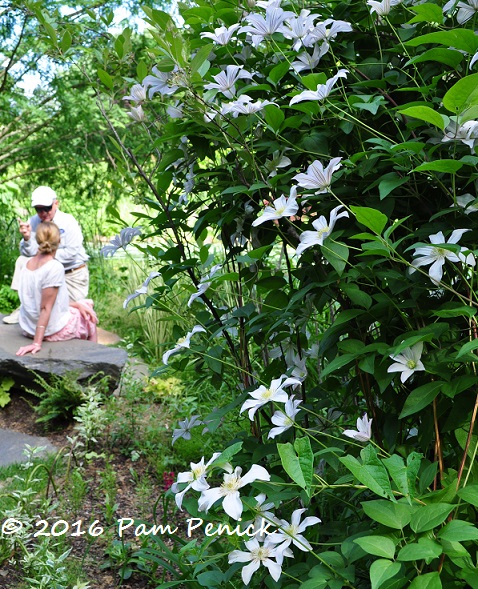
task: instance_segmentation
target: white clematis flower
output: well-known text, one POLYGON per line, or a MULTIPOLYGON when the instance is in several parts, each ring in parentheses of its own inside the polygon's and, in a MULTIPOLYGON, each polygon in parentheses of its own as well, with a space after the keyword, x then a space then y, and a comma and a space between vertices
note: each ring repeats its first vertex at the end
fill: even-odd
POLYGON ((231 40, 232 36, 236 30, 240 27, 240 24, 234 24, 228 28, 224 26, 215 29, 214 33, 208 32, 204 32, 200 33, 200 38, 208 38, 212 39, 214 43, 224 46, 231 40))
POLYGON ((277 199, 274 200, 272 206, 268 205, 261 216, 254 220, 251 226, 255 227, 267 221, 276 220, 286 217, 294 216, 297 213, 299 206, 296 200, 297 196, 297 190, 295 186, 291 188, 289 199, 283 195, 277 199))
POLYGON ((328 19, 321 23, 318 23, 312 32, 312 36, 315 42, 320 41, 325 41, 327 42, 333 40, 339 33, 344 32, 352 32, 353 30, 351 24, 345 21, 328 19), (330 25, 330 28, 326 28, 330 25))
POLYGON ((129 295, 123 302, 123 308, 126 308, 130 301, 143 294, 147 294, 148 290, 148 286, 151 280, 161 275, 159 272, 151 272, 143 283, 134 293, 129 295))
POLYGON ((155 65, 152 69, 153 75, 146 76, 143 80, 143 86, 146 88, 150 87, 148 93, 150 100, 154 94, 158 92, 162 95, 171 95, 180 87, 171 83, 171 76, 172 72, 160 72, 155 65))
POLYGON ((221 115, 232 113, 233 117, 237 118, 239 114, 253 114, 262 110, 265 106, 273 104, 276 106, 272 101, 266 100, 258 100, 254 103, 252 98, 246 94, 242 94, 237 100, 225 105, 221 108, 221 115))
POLYGON ((130 91, 130 95, 123 97, 123 100, 127 100, 132 101, 138 103, 143 103, 146 99, 146 90, 142 84, 136 84, 132 86, 130 91))
POLYGON ((288 395, 283 388, 294 384, 301 384, 300 380, 296 378, 286 377, 283 375, 278 379, 273 379, 268 389, 263 384, 257 389, 249 393, 252 398, 245 401, 241 408, 240 413, 249 410, 248 414, 251 421, 254 419, 255 412, 261 407, 269 402, 277 402, 286 403, 288 399, 288 395))
POLYGON ((209 83, 204 86, 205 90, 216 89, 228 98, 232 98, 235 96, 236 92, 235 84, 238 79, 252 79, 252 74, 242 69, 244 66, 228 65, 225 70, 212 77, 216 81, 209 83))
POLYGON ((302 53, 298 55, 296 60, 291 63, 291 68, 297 73, 308 70, 312 70, 316 68, 320 61, 323 56, 329 51, 330 47, 328 43, 324 42, 319 47, 319 44, 314 44, 314 49, 312 55, 310 55, 306 52, 302 53))
POLYGON ((401 372, 400 379, 402 383, 403 383, 417 371, 424 371, 425 367, 421 361, 421 357, 423 349, 423 342, 419 342, 413 346, 405 348, 402 352, 396 355, 391 355, 390 358, 395 362, 387 370, 388 373, 397 372, 401 372))
POLYGON ((280 529, 273 533, 269 537, 273 543, 280 544, 277 548, 277 561, 282 564, 284 556, 288 556, 284 551, 292 544, 305 552, 312 551, 312 546, 302 534, 309 526, 321 523, 321 519, 314 516, 307 517, 301 522, 301 516, 307 509, 303 508, 295 510, 292 514, 290 523, 285 520, 279 520, 280 529))
POLYGON ((478 121, 472 120, 466 122, 460 125, 455 120, 451 120, 445 130, 445 134, 441 142, 456 141, 460 141, 469 147, 472 152, 474 152, 474 148, 478 140, 478 121))
POLYGON ((366 442, 370 440, 372 436, 371 426, 373 419, 369 419, 366 412, 363 417, 357 419, 357 430, 344 430, 343 435, 354 439, 361 442, 366 442))
POLYGON ((197 325, 193 327, 193 328, 185 337, 181 338, 177 341, 176 345, 173 349, 166 351, 163 355, 162 360, 165 365, 168 365, 168 360, 171 355, 176 353, 182 350, 190 347, 190 343, 191 337, 195 334, 199 332, 207 332, 202 326, 197 325))
POLYGON ((325 169, 320 161, 316 160, 311 164, 309 166, 306 173, 299 173, 292 178, 297 181, 300 187, 308 189, 314 189, 316 194, 327 193, 332 181, 332 174, 341 167, 341 157, 338 157, 331 160, 325 169))
POLYGON ((304 101, 315 100, 322 101, 326 99, 329 95, 339 78, 346 78, 347 76, 348 70, 340 69, 336 75, 331 78, 327 80, 325 84, 318 84, 316 91, 307 90, 297 95, 292 98, 289 104, 290 106, 297 103, 304 101))
POLYGON ((257 465, 252 465, 251 469, 242 477, 242 467, 236 467, 233 472, 224 474, 224 481, 220 487, 207 489, 202 492, 198 505, 199 511, 208 511, 211 506, 222 498, 222 506, 225 512, 232 518, 238 521, 241 516, 243 511, 243 505, 240 496, 239 490, 246 485, 258 480, 266 481, 270 481, 270 475, 264 467, 257 465))
POLYGON ((250 14, 245 19, 249 24, 240 28, 239 33, 245 32, 250 34, 252 39, 252 44, 255 48, 265 39, 270 37, 277 32, 283 32, 284 26, 284 20, 295 16, 294 12, 286 11, 279 7, 268 7, 266 10, 266 15, 265 17, 259 14, 250 14))
POLYGON ((310 34, 314 27, 314 20, 320 16, 317 14, 311 14, 309 9, 302 9, 299 16, 295 16, 286 20, 286 25, 282 28, 282 32, 285 38, 290 39, 294 41, 292 48, 294 51, 298 51, 303 46, 309 46, 314 42, 305 45, 304 41, 310 34))
POLYGON ((379 16, 387 16, 390 12, 392 7, 401 3, 401 0, 382 0, 382 3, 375 0, 367 0, 366 4, 370 7, 370 13, 373 14, 374 12, 379 16))
POLYGON ((265 163, 265 168, 268 172, 268 177, 273 177, 277 175, 278 169, 288 167, 292 163, 290 159, 278 150, 273 152, 271 160, 267 159, 265 163))
POLYGON ((272 423, 277 426, 271 429, 268 435, 268 438, 274 438, 291 428, 294 425, 295 417, 300 410, 299 405, 302 401, 294 399, 292 395, 285 404, 283 412, 279 410, 274 413, 271 419, 272 423))
POLYGON ((141 105, 140 105, 136 107, 131 107, 131 111, 127 113, 128 116, 136 122, 142 122, 146 119, 145 114, 141 105))
POLYGON ((419 267, 431 264, 429 271, 429 275, 431 280, 435 285, 439 285, 443 275, 443 266, 447 259, 451 262, 462 262, 470 266, 475 266, 475 259, 472 253, 465 255, 466 248, 461 247, 458 254, 439 246, 449 244, 456 244, 465 232, 470 231, 470 229, 461 229, 453 231, 447 242, 441 231, 436 234, 429 236, 430 242, 434 245, 428 246, 419 246, 415 248, 414 256, 418 256, 412 262, 412 267, 409 272, 413 272, 419 267))
POLYGON ((457 196, 456 200, 458 206, 464 209, 464 213, 468 215, 473 213, 478 212, 478 203, 473 201, 477 201, 475 197, 469 193, 465 193, 465 194, 457 196))
POLYGON ((457 3, 457 7, 459 8, 457 16, 457 20, 459 24, 463 24, 475 16, 476 12, 478 12, 478 0, 467 0, 466 3, 461 1, 457 3))
POLYGON ((218 270, 222 268, 222 264, 218 264, 213 266, 207 275, 202 278, 198 286, 197 292, 191 295, 188 301, 188 307, 190 307, 195 300, 200 297, 208 290, 211 285, 211 280, 218 270))
POLYGON ((340 205, 332 210, 330 214, 330 219, 327 223, 327 219, 323 215, 313 222, 312 224, 316 231, 304 231, 300 236, 300 242, 296 250, 296 254, 299 256, 307 249, 315 245, 323 246, 325 239, 330 236, 338 219, 344 217, 349 217, 348 211, 343 211, 340 213, 337 212, 342 209, 344 205, 340 205))
POLYGON ((246 586, 250 583, 253 573, 259 569, 261 565, 266 567, 274 581, 278 581, 282 572, 281 565, 272 559, 276 557, 277 549, 271 541, 268 535, 261 545, 256 537, 244 543, 248 551, 235 550, 231 552, 228 558, 229 565, 236 562, 244 563, 249 562, 251 563, 243 567, 241 574, 243 582, 246 586))
POLYGON ((216 459, 222 453, 216 452, 205 465, 204 461, 204 457, 202 457, 199 463, 190 463, 191 471, 178 473, 177 481, 171 486, 171 490, 175 495, 175 500, 179 509, 182 510, 182 503, 184 496, 189 489, 192 489, 201 492, 209 488, 209 485, 206 480, 207 469, 216 459), (181 491, 179 491, 179 485, 183 484, 187 482, 187 486, 181 491))

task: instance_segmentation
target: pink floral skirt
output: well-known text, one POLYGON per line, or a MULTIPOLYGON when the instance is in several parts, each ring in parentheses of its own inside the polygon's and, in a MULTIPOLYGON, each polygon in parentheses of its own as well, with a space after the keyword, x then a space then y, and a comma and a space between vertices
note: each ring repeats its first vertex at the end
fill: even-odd
MULTIPOLYGON (((54 342, 59 341, 64 341, 74 339, 81 339, 88 340, 95 332, 96 328, 96 324, 92 321, 85 319, 77 308, 71 307, 69 308, 70 318, 67 324, 59 331, 43 338, 46 341, 54 342)), ((93 309, 93 301, 89 299, 82 300, 93 309)))

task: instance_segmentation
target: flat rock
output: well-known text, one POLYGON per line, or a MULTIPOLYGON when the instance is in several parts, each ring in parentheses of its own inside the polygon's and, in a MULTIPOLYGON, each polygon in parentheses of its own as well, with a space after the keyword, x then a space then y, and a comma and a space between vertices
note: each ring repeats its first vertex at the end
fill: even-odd
POLYGON ((49 375, 63 376, 68 373, 76 372, 78 380, 84 380, 101 372, 111 377, 110 388, 116 388, 127 359, 127 352, 119 348, 112 348, 88 341, 75 339, 62 342, 44 342, 41 351, 34 355, 16 356, 16 351, 29 341, 22 333, 19 325, 6 325, 1 320, 4 315, 0 315, 0 375, 10 376, 23 384, 33 382, 35 377, 32 370, 47 380, 49 375))
MULTIPOLYGON (((18 432, 0 428, 0 467, 16 463, 24 462, 27 458, 24 453, 26 444, 33 447, 44 447, 44 451, 40 454, 55 453, 58 449, 45 437, 34 436, 18 432)), ((36 456, 40 455, 37 452, 36 456)))

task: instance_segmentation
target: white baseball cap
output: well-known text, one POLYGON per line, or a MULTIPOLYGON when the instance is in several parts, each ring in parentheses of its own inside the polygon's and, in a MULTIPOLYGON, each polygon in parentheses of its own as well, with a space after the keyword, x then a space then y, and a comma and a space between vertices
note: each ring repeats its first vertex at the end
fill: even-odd
POLYGON ((52 202, 58 198, 55 191, 49 187, 45 186, 41 186, 32 191, 32 207, 41 206, 50 206, 54 203, 52 202))

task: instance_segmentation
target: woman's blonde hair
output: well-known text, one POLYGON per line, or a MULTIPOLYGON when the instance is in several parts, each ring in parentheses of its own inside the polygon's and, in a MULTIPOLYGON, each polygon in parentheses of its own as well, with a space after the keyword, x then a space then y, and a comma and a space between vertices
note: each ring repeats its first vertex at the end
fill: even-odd
POLYGON ((58 227, 55 223, 46 221, 39 224, 36 230, 36 240, 38 244, 38 249, 40 253, 46 254, 55 253, 59 247, 60 239, 60 231, 58 227))

